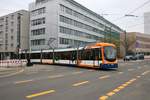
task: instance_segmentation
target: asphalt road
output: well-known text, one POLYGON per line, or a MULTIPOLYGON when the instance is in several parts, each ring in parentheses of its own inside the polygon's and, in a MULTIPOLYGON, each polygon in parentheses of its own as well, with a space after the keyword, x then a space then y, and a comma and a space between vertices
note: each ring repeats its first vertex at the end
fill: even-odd
POLYGON ((34 67, 25 68, 23 72, 12 76, 6 77, 1 77, 0 80, 0 100, 55 100, 108 100, 150 100, 150 61, 138 61, 136 62, 129 62, 123 63, 123 62, 119 64, 119 68, 116 70, 99 70, 80 68, 69 67, 65 66, 43 65, 34 65, 34 67))

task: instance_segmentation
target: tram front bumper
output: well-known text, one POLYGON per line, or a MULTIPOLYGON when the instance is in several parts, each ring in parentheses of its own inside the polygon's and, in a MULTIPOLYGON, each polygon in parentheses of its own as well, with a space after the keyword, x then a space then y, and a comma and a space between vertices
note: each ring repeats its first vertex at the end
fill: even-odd
POLYGON ((101 64, 100 67, 102 69, 113 69, 118 68, 118 64, 101 64))

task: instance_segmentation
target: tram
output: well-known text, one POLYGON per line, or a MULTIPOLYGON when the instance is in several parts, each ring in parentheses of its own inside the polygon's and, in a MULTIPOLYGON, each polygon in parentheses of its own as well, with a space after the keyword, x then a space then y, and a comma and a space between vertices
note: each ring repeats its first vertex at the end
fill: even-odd
POLYGON ((30 56, 31 62, 35 63, 50 64, 60 64, 75 65, 81 67, 99 68, 100 69, 114 69, 118 68, 117 56, 117 52, 116 47, 114 44, 106 43, 95 43, 87 45, 85 47, 71 48, 62 49, 48 50, 34 51, 30 52, 30 56))

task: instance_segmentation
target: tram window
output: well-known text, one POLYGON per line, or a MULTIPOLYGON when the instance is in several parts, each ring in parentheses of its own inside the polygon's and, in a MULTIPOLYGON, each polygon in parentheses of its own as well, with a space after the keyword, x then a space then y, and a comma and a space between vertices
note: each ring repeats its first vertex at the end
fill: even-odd
POLYGON ((97 49, 87 49, 82 51, 81 54, 81 60, 101 60, 102 59, 101 54, 101 52, 99 48, 95 48, 97 49))
POLYGON ((76 51, 72 51, 71 54, 71 59, 72 61, 76 60, 77 56, 77 52, 76 51))
POLYGON ((91 49, 87 49, 82 51, 84 52, 81 54, 81 59, 84 60, 92 60, 93 58, 93 53, 91 49))
POLYGON ((95 50, 94 48, 94 54, 95 60, 101 60, 102 59, 101 55, 101 51, 100 48, 96 48, 95 50))

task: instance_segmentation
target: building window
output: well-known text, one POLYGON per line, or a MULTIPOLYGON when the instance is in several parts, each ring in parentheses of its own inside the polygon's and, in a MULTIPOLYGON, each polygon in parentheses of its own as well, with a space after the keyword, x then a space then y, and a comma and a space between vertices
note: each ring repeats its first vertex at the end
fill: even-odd
POLYGON ((9 49, 7 48, 9 47, 5 46, 5 50, 9 49))
POLYGON ((62 12, 65 12, 65 7, 62 5, 61 4, 60 9, 62 12))
POLYGON ((32 20, 31 22, 32 27, 33 26, 38 25, 45 24, 45 18, 38 18, 40 19, 32 20))
POLYGON ((3 33, 3 31, 0 31, 0 35, 4 34, 3 33))
POLYGON ((60 33, 72 35, 85 38, 97 40, 100 40, 101 37, 100 37, 86 33, 87 32, 82 32, 80 31, 67 28, 60 26, 60 33))
POLYGON ((15 37, 11 36, 11 40, 15 39, 13 38, 15 37))
POLYGON ((72 19, 65 17, 61 15, 60 16, 60 22, 65 22, 63 23, 69 24, 75 26, 79 28, 85 29, 89 31, 94 32, 101 34, 104 33, 102 31, 98 29, 88 25, 82 23, 72 19))
POLYGON ((8 33, 5 34, 6 39, 8 39, 8 33))
POLYGON ((35 40, 31 40, 31 44, 32 46, 45 45, 45 39, 39 39, 35 40))
POLYGON ((11 47, 14 47, 14 44, 11 44, 11 47))
POLYGON ((14 20, 14 15, 11 15, 11 19, 14 20))
POLYGON ((36 0, 36 3, 44 3, 48 2, 48 0, 36 0))
POLYGON ((60 7, 62 12, 65 12, 66 14, 73 15, 73 16, 85 21, 94 25, 97 25, 99 27, 104 28, 104 25, 103 24, 96 21, 80 13, 69 8, 64 6, 64 5, 61 4, 60 7))
POLYGON ((14 33, 14 29, 11 29, 11 33, 13 34, 14 33))
POLYGON ((3 28, 3 25, 0 25, 0 30, 4 29, 3 28))
POLYGON ((41 8, 31 11, 31 16, 34 16, 44 14, 46 12, 46 8, 44 7, 42 8, 41 8))
POLYGON ((69 43, 69 39, 61 38, 59 38, 60 44, 68 45, 69 43))
POLYGON ((42 29, 31 30, 31 35, 35 36, 36 35, 40 35, 45 34, 45 28, 40 28, 42 29))
POLYGON ((0 23, 3 23, 4 22, 4 18, 0 18, 0 23))
POLYGON ((11 26, 13 27, 14 26, 14 22, 11 22, 11 26))

